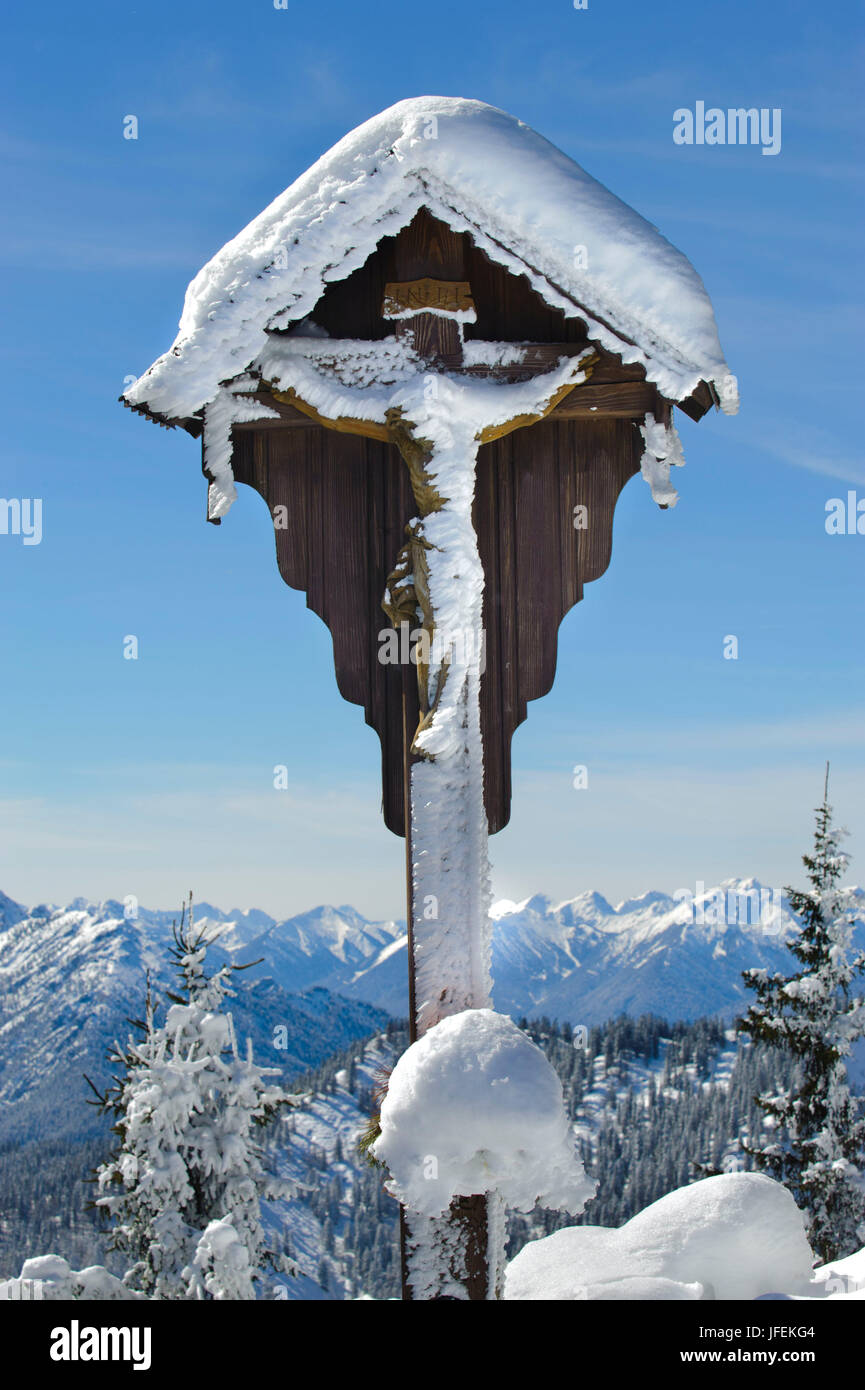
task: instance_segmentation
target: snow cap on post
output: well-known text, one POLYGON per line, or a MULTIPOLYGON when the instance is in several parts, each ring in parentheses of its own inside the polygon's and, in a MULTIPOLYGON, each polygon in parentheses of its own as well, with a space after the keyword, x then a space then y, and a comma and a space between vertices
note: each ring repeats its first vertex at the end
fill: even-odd
POLYGON ((381 1111, 381 1133, 371 1150, 385 1164, 391 1172, 390 1190, 410 1209, 430 1217, 445 1211, 455 1196, 497 1191, 509 1206, 526 1211, 538 1204, 578 1213, 596 1190, 575 1151, 575 1140, 564 1109, 561 1081, 542 1052, 511 1019, 484 1008, 473 1008, 445 1018, 431 1028, 401 1056, 391 1076, 381 1111))

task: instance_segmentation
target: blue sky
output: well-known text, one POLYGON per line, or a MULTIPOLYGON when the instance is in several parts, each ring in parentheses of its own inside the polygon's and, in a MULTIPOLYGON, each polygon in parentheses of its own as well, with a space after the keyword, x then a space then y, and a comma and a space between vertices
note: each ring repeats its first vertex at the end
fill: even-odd
POLYGON ((206 526, 198 444, 124 412, 117 394, 173 340, 186 284, 201 264, 348 129, 403 97, 431 93, 477 97, 520 115, 656 224, 697 266, 712 296, 727 357, 741 384, 741 415, 680 422, 686 457, 676 511, 659 513, 639 478, 628 485, 617 510, 612 566, 561 627, 557 683, 515 737, 513 824, 491 842, 497 896, 567 896, 595 887, 611 898, 753 873, 774 886, 798 877, 826 757, 833 761, 833 802, 852 834, 853 878, 865 878, 862 687, 865 536, 825 534, 826 500, 865 488, 861 435, 863 23, 859 5, 735 0, 721 7, 592 0, 584 12, 567 3, 304 5, 181 3, 19 7, 4 20, 1 153, 5 196, 0 223, 3 424, 0 496, 43 498, 42 544, 0 534, 0 717, 0 889, 25 902, 134 894, 146 905, 173 906, 190 887, 199 898, 290 913, 322 901, 350 902, 371 915, 403 914, 402 844, 381 824, 378 741, 336 691, 327 630, 277 575, 267 509, 247 488, 222 528, 206 526), (673 111, 695 104, 782 108, 782 153, 765 158, 756 147, 675 146, 673 111), (273 765, 289 767, 290 789, 273 790, 273 765), (139 140, 121 138, 125 115, 138 115, 139 140), (722 659, 725 635, 738 635, 739 660, 722 659), (139 637, 139 660, 123 660, 125 635, 139 637), (571 786, 576 763, 590 772, 586 790, 571 786))

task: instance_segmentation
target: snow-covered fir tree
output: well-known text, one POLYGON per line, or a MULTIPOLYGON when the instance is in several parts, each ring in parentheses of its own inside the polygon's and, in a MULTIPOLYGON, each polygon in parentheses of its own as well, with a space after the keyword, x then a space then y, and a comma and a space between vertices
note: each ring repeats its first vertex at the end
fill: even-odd
POLYGON ((773 1137, 768 1142, 743 1145, 770 1175, 785 1183, 808 1217, 810 1243, 822 1262, 848 1255, 865 1244, 865 1118, 861 1099, 850 1092, 846 1063, 852 1044, 865 1035, 865 1001, 853 986, 865 968, 865 955, 855 952, 851 941, 855 923, 848 892, 838 885, 849 860, 840 847, 845 832, 833 827, 828 795, 828 770, 823 802, 817 809, 813 852, 803 858, 811 888, 804 891, 787 889, 791 907, 803 922, 802 931, 789 946, 800 968, 788 976, 757 969, 744 972, 745 983, 757 994, 740 1026, 757 1041, 788 1049, 799 1061, 791 1089, 757 1098, 773 1137))
POLYGON ((225 1010, 234 971, 245 968, 226 964, 208 977, 205 954, 215 935, 194 928, 191 898, 174 930, 173 956, 183 989, 171 995, 164 1021, 158 1025, 149 982, 144 1020, 136 1026, 143 1036, 112 1052, 111 1060, 121 1069, 112 1086, 98 1096, 101 1110, 114 1116, 118 1146, 112 1157, 97 1170, 98 1203, 114 1220, 110 1244, 132 1260, 125 1282, 156 1299, 253 1299, 264 1269, 292 1270, 290 1260, 267 1247, 261 1221, 260 1198, 282 1194, 286 1187, 267 1172, 256 1136, 285 1106, 299 1101, 268 1080, 279 1071, 255 1064, 250 1041, 245 1057, 238 1049, 231 1013, 225 1010))

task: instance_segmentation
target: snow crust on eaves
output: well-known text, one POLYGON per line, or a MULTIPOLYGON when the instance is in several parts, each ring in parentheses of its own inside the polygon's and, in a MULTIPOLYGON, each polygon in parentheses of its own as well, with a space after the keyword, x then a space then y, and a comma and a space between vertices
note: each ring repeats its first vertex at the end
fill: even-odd
POLYGON ((538 133, 508 113, 473 99, 423 97, 401 101, 346 135, 208 262, 189 285, 176 342, 124 395, 128 402, 174 419, 191 416, 214 398, 218 387, 251 366, 265 346, 267 328, 287 328, 311 313, 329 282, 344 279, 363 264, 382 237, 399 231, 423 204, 457 231, 468 231, 481 250, 516 274, 523 274, 548 304, 588 321, 589 336, 630 362, 644 362, 648 376, 669 399, 685 399, 703 379, 714 383, 725 410, 737 408, 736 385, 723 358, 711 303, 696 269, 653 226, 538 133))

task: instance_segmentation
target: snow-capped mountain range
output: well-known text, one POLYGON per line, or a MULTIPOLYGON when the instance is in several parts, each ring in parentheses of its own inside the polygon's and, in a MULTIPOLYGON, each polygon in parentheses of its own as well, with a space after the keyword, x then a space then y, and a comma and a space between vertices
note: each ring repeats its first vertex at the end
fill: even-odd
MULTIPOLYGON (((613 906, 594 891, 557 904, 540 894, 518 904, 500 901, 494 908, 493 955, 494 1002, 499 1011, 532 1017, 543 1014, 576 1024, 601 1023, 621 1012, 637 1015, 650 1011, 677 1020, 717 1014, 733 1017, 745 997, 741 974, 748 967, 787 969, 792 961, 786 945, 800 929, 785 897, 751 879, 726 881, 717 888, 674 897, 656 890, 613 906)), ((235 955, 265 957, 257 971, 270 974, 286 988, 316 985, 374 1005, 399 1018, 407 1013, 406 940, 403 922, 369 922, 352 908, 320 908, 256 932, 261 913, 253 924, 238 920, 226 942, 235 955)), ((853 889, 853 898, 865 919, 865 891, 853 889)), ((865 948, 865 926, 859 927, 865 948)))
MULTIPOLYGON (((721 1014, 731 1019, 745 998, 740 973, 748 967, 791 968, 786 944, 799 929, 785 899, 752 880, 734 880, 690 898, 650 892, 614 907, 594 891, 557 905, 539 894, 521 903, 499 903, 494 910, 493 966, 495 1006, 502 1012, 592 1025, 624 1012, 634 1015, 652 1012, 674 1020, 721 1014)), ((0 894, 0 1139, 14 1133, 88 1129, 81 1073, 106 1080, 105 1049, 115 1037, 125 1040, 127 1018, 140 1016, 147 972, 159 992, 173 979, 167 952, 175 914, 109 901, 97 905, 78 898, 67 907, 25 907, 0 894)), ((280 922, 256 909, 226 912, 204 903, 196 906, 196 920, 222 927, 218 951, 237 962, 255 961, 234 1010, 239 1033, 252 1036, 258 1058, 294 1075, 379 1026, 385 1014, 400 1017, 407 1013, 405 926, 397 921, 370 921, 350 906, 322 906, 280 922), (288 1030, 277 1050, 273 1040, 279 1024, 288 1030)), ((865 891, 856 888, 855 899, 865 918, 865 891)), ((865 948, 865 928, 859 921, 860 944, 865 948)))
MULTIPOLYGON (((78 898, 65 908, 42 906, 26 909, 0 893, 0 1142, 7 1139, 64 1138, 104 1130, 106 1124, 86 1102, 91 1096, 83 1076, 104 1087, 111 1076, 105 1053, 115 1040, 124 1044, 131 1030, 127 1020, 141 1017, 148 973, 158 1001, 176 981, 169 953, 171 925, 179 913, 140 910, 134 919, 124 915, 124 905, 113 900, 96 905, 78 898)), ((354 1040, 368 1035, 386 1021, 385 1012, 364 1002, 337 997, 308 977, 286 988, 275 975, 258 970, 239 977, 246 981, 231 1005, 238 1037, 252 1039, 257 1060, 291 1077, 317 1065, 354 1040)), ((245 936, 258 937, 271 919, 255 912, 224 914, 202 905, 200 915, 226 924, 226 944, 239 951, 245 936)))

